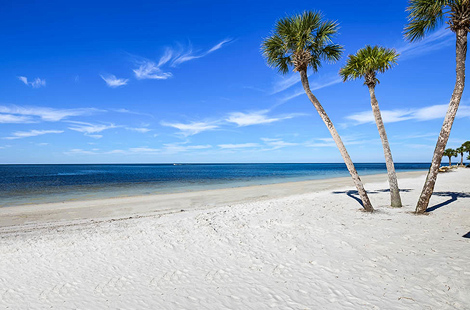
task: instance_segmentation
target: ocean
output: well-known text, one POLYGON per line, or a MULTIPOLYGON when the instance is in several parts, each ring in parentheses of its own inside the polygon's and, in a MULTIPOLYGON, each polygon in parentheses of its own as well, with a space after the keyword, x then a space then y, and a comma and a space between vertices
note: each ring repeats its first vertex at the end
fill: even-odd
MULTIPOLYGON (((350 176, 344 163, 333 164, 311 163, 313 164, 107 164, 45 165, 0 165, 0 207, 8 207, 19 205, 117 197, 179 192, 277 183, 332 178, 350 176)), ((355 165, 360 175, 366 175, 386 173, 386 165, 379 163, 361 163, 355 165)), ((430 163, 395 163, 397 172, 424 170, 429 169, 430 163)))

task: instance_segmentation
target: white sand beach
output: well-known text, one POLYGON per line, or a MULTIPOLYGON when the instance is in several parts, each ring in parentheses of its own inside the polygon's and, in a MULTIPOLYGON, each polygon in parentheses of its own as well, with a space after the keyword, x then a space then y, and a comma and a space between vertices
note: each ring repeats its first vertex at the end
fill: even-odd
POLYGON ((354 189, 349 178, 312 181, 197 192, 23 206, 0 209, 0 309, 428 309, 470 309, 470 238, 462 237, 470 232, 470 168, 440 174, 431 203, 429 216, 412 215, 426 172, 400 173, 399 178, 404 209, 388 208, 389 194, 385 175, 363 177, 376 213, 364 213, 353 195, 354 189))

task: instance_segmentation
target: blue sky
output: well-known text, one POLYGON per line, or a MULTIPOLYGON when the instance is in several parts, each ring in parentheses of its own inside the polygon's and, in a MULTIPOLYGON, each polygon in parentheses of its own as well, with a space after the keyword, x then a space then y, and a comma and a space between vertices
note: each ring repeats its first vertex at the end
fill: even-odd
MULTIPOLYGON (((279 18, 306 10, 321 10, 327 19, 337 20, 342 28, 335 41, 345 47, 344 57, 337 64, 325 64, 317 73, 309 75, 311 86, 336 126, 355 162, 383 162, 382 146, 372 117, 368 91, 361 81, 342 83, 337 75, 348 55, 368 44, 394 48, 401 53, 397 66, 379 77, 376 93, 384 118, 395 162, 430 162, 437 137, 455 81, 455 36, 443 27, 421 42, 409 44, 403 40, 407 1, 378 1, 372 6, 369 1, 135 1, 130 3, 99 1, 1 1, 0 6, 0 40, 3 44, 0 54, 0 163, 162 163, 185 162, 343 162, 328 131, 304 93, 296 73, 283 76, 267 66, 260 52, 260 45, 279 18)), ((466 91, 463 97, 448 146, 454 148, 469 139, 470 99, 466 91)))

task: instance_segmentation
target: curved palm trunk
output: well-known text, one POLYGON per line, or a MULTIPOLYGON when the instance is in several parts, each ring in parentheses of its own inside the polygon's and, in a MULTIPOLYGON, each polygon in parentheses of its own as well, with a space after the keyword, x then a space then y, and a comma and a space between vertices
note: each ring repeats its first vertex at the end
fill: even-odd
POLYGON ((331 134, 341 154, 349 172, 351 175, 362 201, 364 209, 369 212, 373 212, 374 210, 369 199, 365 189, 360 178, 348 153, 339 135, 330 119, 318 100, 313 94, 310 89, 307 74, 305 70, 301 70, 300 72, 302 84, 305 91, 308 97, 314 106, 327 127, 331 134))
POLYGON ((449 105, 434 152, 431 165, 423 189, 419 198, 415 212, 418 214, 424 214, 429 204, 429 201, 433 192, 438 173, 438 171, 445 147, 449 138, 451 130, 459 105, 463 93, 465 82, 465 64, 467 49, 467 31, 463 29, 458 29, 456 33, 456 81, 452 96, 449 105))
POLYGON ((369 90, 372 108, 376 123, 382 143, 383 148, 384 152, 387 170, 389 186, 390 186, 391 202, 391 207, 402 207, 401 197, 399 191, 398 183, 393 160, 389 144, 385 128, 381 115, 377 99, 376 99, 374 86, 370 85, 369 90))

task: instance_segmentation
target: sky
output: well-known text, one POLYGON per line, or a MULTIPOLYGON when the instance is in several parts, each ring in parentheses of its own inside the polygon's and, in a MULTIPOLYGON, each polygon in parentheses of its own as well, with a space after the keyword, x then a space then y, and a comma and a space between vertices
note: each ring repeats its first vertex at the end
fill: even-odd
MULTIPOLYGON (((326 63, 315 73, 309 72, 311 88, 336 126, 354 162, 384 162, 382 146, 371 111, 369 93, 362 80, 342 83, 338 73, 349 55, 368 44, 395 48, 400 54, 397 66, 380 76, 376 94, 382 113, 395 162, 430 162, 455 81, 455 35, 444 26, 429 34, 424 41, 409 43, 403 39, 403 28, 407 21, 407 0, 375 1, 371 6, 369 0, 347 1, 131 1, 0 1, 0 125, 0 164, 67 163, 173 163, 342 162, 342 158, 324 124, 303 91, 298 72, 282 75, 268 66, 260 51, 261 41, 269 35, 278 19, 307 10, 322 12, 326 20, 336 20, 341 26, 334 42, 344 46, 344 56, 335 64, 326 63)), ((470 97, 467 90, 463 96, 448 145, 454 149, 470 138, 470 97)))

